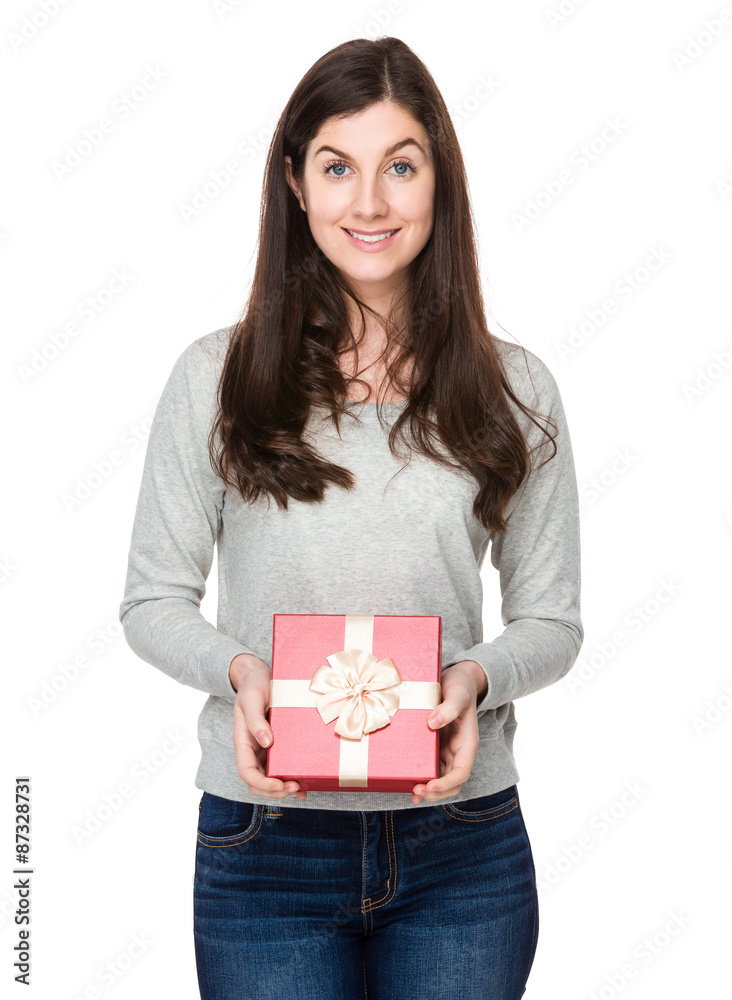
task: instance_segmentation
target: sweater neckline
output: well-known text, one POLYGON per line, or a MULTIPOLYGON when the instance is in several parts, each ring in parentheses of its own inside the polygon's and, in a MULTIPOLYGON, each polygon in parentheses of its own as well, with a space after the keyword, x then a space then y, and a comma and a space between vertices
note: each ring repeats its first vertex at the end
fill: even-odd
POLYGON ((397 400, 397 401, 377 403, 369 403, 364 401, 353 403, 351 409, 357 412, 363 411, 376 413, 380 407, 384 409, 394 409, 406 406, 408 400, 397 400))
MULTIPOLYGON (((396 400, 398 401, 387 402, 379 404, 375 403, 368 403, 364 401, 358 402, 352 402, 347 408, 347 413, 360 417, 364 416, 378 418, 379 408, 386 413, 395 413, 407 406, 408 400, 396 400)), ((324 412, 329 412, 329 408, 322 406, 316 406, 315 409, 324 412)))

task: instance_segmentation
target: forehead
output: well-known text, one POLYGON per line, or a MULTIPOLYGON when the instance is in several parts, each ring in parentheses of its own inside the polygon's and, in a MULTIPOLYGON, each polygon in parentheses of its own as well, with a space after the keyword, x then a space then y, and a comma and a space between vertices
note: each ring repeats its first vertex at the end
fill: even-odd
POLYGON ((359 151, 373 153, 381 153, 394 144, 410 138, 419 143, 425 154, 429 156, 429 138, 423 126, 406 110, 390 102, 379 102, 363 111, 349 116, 330 119, 323 123, 315 138, 311 141, 309 150, 312 155, 317 155, 320 147, 326 144, 335 145, 340 144, 341 150, 346 147, 355 154, 359 151))

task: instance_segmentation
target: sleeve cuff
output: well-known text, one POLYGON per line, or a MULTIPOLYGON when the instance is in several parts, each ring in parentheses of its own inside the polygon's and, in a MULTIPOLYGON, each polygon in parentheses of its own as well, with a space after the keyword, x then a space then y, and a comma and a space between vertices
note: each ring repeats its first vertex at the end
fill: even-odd
POLYGON ((445 664, 443 669, 463 660, 473 660, 481 666, 487 676, 488 688, 482 700, 476 706, 478 718, 489 709, 494 709, 505 703, 510 702, 514 693, 517 689, 517 676, 513 664, 508 655, 501 648, 488 643, 480 643, 468 649, 458 652, 449 663, 445 664))
POLYGON ((236 655, 243 653, 258 655, 252 650, 230 636, 220 634, 211 638, 199 649, 197 657, 197 675, 202 688, 214 695, 225 699, 233 703, 236 698, 236 692, 232 686, 229 677, 229 667, 231 662, 236 655))

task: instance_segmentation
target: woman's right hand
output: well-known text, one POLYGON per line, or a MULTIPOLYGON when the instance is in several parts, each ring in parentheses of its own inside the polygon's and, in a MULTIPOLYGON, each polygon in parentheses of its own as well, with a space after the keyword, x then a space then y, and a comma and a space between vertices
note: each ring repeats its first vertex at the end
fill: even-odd
POLYGON ((272 741, 273 735, 265 716, 269 704, 271 672, 271 666, 253 654, 239 654, 230 662, 229 677, 233 689, 237 692, 234 704, 233 729, 233 739, 239 776, 247 785, 250 795, 281 799, 296 792, 298 799, 304 799, 306 795, 295 781, 283 781, 265 774, 266 748, 272 741))

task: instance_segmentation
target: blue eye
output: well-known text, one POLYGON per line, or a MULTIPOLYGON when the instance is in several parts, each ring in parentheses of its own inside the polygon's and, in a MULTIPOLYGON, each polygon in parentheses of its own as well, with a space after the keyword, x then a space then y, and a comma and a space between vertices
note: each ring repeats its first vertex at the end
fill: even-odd
MULTIPOLYGON (((330 171, 336 167, 349 167, 343 160, 334 160, 325 164, 322 169, 323 174, 335 180, 340 180, 348 175, 344 173, 336 174, 330 171)), ((407 170, 398 172, 392 176, 404 178, 416 173, 416 169, 408 160, 399 160, 392 164, 389 169, 397 167, 406 167, 407 170)))

